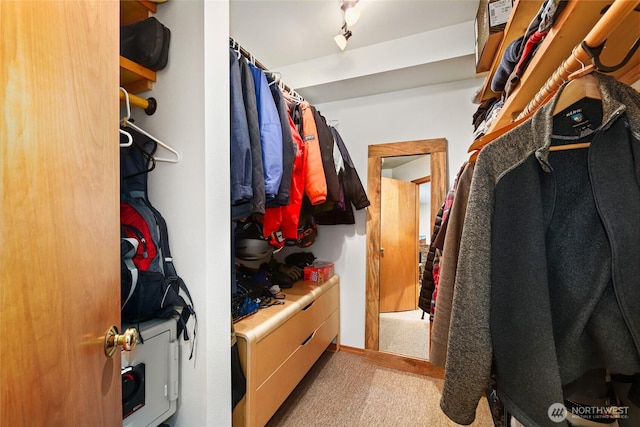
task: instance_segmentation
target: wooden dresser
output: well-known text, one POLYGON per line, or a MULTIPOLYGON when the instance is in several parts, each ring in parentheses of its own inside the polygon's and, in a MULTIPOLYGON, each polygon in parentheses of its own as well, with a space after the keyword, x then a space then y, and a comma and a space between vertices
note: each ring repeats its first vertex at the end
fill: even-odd
POLYGON ((284 305, 277 305, 262 309, 253 315, 234 324, 237 337, 241 364, 247 380, 247 389, 245 397, 238 404, 233 413, 233 426, 264 426, 269 420, 320 356, 335 338, 339 350, 339 276, 334 276, 322 284, 312 282, 298 281, 292 288, 282 290, 285 295, 284 305))

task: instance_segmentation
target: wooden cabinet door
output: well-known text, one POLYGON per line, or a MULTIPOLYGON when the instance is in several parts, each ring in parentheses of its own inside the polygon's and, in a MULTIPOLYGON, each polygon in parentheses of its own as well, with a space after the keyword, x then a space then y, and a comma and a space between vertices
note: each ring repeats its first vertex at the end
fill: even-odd
POLYGON ((118 96, 119 2, 111 0, 60 1, 0 0, 0 276, 0 426, 121 426, 120 351, 110 358, 104 354, 104 335, 110 325, 120 326, 120 304, 118 178, 118 96))
POLYGON ((381 207, 380 211, 381 235, 380 278, 380 312, 391 312, 413 310, 417 309, 418 263, 418 186, 413 183, 381 177, 381 207))

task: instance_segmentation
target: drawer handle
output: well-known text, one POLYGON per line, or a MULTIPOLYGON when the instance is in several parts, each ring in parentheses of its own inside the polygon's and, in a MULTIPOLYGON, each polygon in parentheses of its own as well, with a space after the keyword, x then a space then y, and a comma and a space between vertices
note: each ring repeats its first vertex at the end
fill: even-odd
POLYGON ((303 308, 302 307, 302 311, 304 311, 311 307, 315 301, 313 301, 311 302, 303 308))
POLYGON ((303 346, 307 343, 312 339, 316 332, 315 330, 314 332, 301 343, 301 346, 303 346))

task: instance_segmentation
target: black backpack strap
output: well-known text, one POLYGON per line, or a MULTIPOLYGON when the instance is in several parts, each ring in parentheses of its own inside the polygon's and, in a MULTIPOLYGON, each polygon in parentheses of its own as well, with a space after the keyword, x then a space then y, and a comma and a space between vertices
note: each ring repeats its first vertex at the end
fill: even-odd
POLYGON ((133 258, 137 251, 138 247, 138 240, 131 238, 121 238, 121 249, 123 252, 121 255, 123 262, 129 271, 131 275, 131 286, 128 295, 125 300, 122 304, 121 309, 127 304, 133 295, 135 291, 137 285, 138 279, 138 270, 133 261, 133 258))
MULTIPOLYGON (((168 231, 166 222, 160 212, 152 205, 148 199, 145 199, 145 202, 155 215, 160 232, 160 242, 163 258, 164 273, 166 278, 170 281, 172 285, 177 284, 176 295, 181 289, 187 297, 188 301, 178 295, 179 301, 175 305, 183 306, 182 313, 175 312, 179 315, 178 328, 178 336, 182 333, 185 341, 189 341, 189 337, 186 325, 192 314, 195 321, 193 334, 195 339, 197 324, 197 318, 193 304, 193 300, 187 287, 182 278, 178 276, 175 268, 170 250, 168 231)), ((190 360, 193 354, 193 344, 190 358, 190 360)))

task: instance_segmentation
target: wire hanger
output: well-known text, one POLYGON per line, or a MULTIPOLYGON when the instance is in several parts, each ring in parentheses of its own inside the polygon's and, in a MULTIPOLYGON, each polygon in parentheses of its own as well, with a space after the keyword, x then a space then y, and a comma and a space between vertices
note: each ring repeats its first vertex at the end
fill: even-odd
POLYGON ((160 146, 166 150, 174 154, 176 158, 166 158, 155 156, 153 157, 155 161, 159 162, 176 163, 181 162, 181 154, 176 150, 171 147, 158 139, 130 121, 130 106, 128 92, 122 87, 119 89, 124 93, 125 97, 126 111, 127 112, 125 118, 121 120, 121 125, 125 127, 130 127, 153 140, 160 146))

